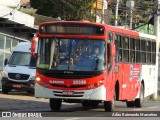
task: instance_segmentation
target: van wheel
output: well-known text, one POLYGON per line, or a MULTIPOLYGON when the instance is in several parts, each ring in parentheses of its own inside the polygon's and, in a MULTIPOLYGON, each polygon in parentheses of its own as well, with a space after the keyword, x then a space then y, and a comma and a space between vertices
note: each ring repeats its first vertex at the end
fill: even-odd
POLYGON ((140 93, 139 98, 135 99, 135 103, 134 101, 135 107, 137 107, 141 108, 143 106, 144 98, 144 88, 142 83, 140 90, 140 93))
POLYGON ((127 107, 134 107, 134 101, 127 101, 126 103, 127 107))
POLYGON ((62 100, 60 99, 52 99, 51 97, 50 102, 50 107, 52 111, 59 111, 61 107, 62 103, 62 100))
POLYGON ((9 89, 7 89, 2 87, 2 93, 5 94, 9 94, 7 93, 11 90, 9 89))

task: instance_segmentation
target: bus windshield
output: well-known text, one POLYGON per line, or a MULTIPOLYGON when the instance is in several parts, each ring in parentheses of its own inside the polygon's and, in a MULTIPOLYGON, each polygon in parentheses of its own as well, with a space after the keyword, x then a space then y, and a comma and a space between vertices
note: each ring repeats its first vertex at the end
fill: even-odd
POLYGON ((39 47, 38 56, 37 67, 39 68, 53 70, 62 70, 81 71, 89 71, 104 70, 104 69, 106 65, 106 44, 104 40, 96 39, 97 40, 89 39, 63 39, 55 38, 51 39, 45 38, 41 38, 39 41, 39 47))
POLYGON ((13 53, 8 63, 8 65, 16 65, 23 66, 36 67, 36 59, 34 59, 31 53, 27 52, 20 52, 17 51, 13 52, 13 53))

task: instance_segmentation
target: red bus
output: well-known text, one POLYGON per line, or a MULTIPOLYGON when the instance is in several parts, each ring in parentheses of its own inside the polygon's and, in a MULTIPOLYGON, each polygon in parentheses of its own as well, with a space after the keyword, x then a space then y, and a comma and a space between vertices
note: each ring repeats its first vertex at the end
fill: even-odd
MULTIPOLYGON (((156 67, 156 36, 141 34, 137 32, 108 25, 96 23, 80 21, 59 21, 57 22, 49 22, 40 24, 39 29, 37 34, 38 38, 38 52, 36 76, 35 81, 36 81, 35 88, 35 97, 44 98, 49 98, 51 110, 56 111, 61 109, 62 102, 77 103, 77 102, 82 103, 82 106, 86 109, 91 107, 97 107, 100 103, 104 103, 104 111, 113 111, 115 101, 121 101, 126 102, 127 107, 142 107, 144 98, 154 93, 155 83, 156 77, 155 73, 156 67)), ((31 48, 34 52, 34 43, 31 48)))

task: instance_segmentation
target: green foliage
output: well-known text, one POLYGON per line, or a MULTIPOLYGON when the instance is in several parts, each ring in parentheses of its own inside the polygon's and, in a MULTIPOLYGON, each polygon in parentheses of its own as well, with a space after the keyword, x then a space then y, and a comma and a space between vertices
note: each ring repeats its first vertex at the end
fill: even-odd
POLYGON ((91 11, 93 3, 96 1, 94 0, 30 0, 31 6, 35 9, 37 9, 36 13, 39 14, 55 18, 60 17, 64 20, 84 20, 82 19, 93 21, 94 17, 94 16, 91 11))

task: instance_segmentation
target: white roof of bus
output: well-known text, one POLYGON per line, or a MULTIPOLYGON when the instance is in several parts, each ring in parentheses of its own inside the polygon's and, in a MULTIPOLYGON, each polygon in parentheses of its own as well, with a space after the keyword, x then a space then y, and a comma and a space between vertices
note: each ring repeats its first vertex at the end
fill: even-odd
POLYGON ((140 37, 148 38, 156 40, 156 36, 154 35, 147 34, 143 33, 139 33, 140 37))

